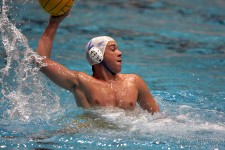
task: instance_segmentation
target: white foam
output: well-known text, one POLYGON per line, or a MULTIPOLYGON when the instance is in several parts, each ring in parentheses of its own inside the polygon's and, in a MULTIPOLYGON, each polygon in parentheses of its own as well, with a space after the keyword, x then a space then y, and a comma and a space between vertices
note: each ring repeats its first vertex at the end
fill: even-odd
MULTIPOLYGON (((110 122, 112 122, 118 126, 122 129, 128 130, 130 132, 142 134, 149 134, 161 137, 170 137, 184 139, 191 139, 189 138, 198 139, 209 139, 213 140, 217 139, 220 140, 224 140, 225 130, 225 124, 221 122, 211 122, 206 120, 200 115, 197 117, 191 113, 194 112, 197 114, 214 113, 207 110, 200 110, 197 108, 193 108, 187 105, 180 105, 182 106, 177 105, 173 106, 167 104, 167 108, 160 113, 157 113, 152 116, 150 113, 144 111, 139 107, 134 111, 127 111, 120 109, 110 108, 97 110, 97 113, 103 117, 110 122), (180 111, 180 109, 187 109, 184 111, 180 111), (177 107, 176 109, 173 107, 177 107)), ((161 100, 159 103, 163 103, 161 100)))
POLYGON ((59 97, 51 93, 45 85, 45 80, 40 77, 39 69, 44 65, 40 62, 43 58, 36 54, 29 46, 27 38, 16 27, 10 20, 8 17, 8 13, 10 13, 9 8, 6 3, 10 1, 2 0, 2 12, 0 16, 0 30, 2 42, 6 53, 6 59, 7 63, 5 67, 0 70, 0 83, 2 87, 1 92, 3 96, 0 101, 1 105, 5 104, 4 111, 4 117, 8 117, 8 119, 17 120, 28 122, 40 118, 45 119, 49 119, 51 115, 55 113, 60 112, 60 108, 59 97), (40 66, 35 65, 34 59, 39 62, 40 66))

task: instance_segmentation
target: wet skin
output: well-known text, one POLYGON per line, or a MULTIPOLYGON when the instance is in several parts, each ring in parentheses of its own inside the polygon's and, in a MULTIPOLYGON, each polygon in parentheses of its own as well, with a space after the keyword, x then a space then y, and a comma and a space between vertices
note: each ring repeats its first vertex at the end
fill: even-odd
POLYGON ((86 74, 82 72, 77 71, 73 71, 50 59, 53 41, 57 30, 60 23, 66 16, 66 15, 59 17, 51 17, 49 23, 40 40, 38 44, 37 51, 38 54, 47 57, 41 61, 48 65, 44 67, 40 70, 54 82, 61 87, 68 90, 73 93, 77 103, 77 105, 86 108, 98 106, 118 107, 120 108, 133 110, 136 106, 137 101, 143 109, 151 113, 158 112, 159 108, 145 83, 138 75, 130 74, 120 74, 121 69, 122 65, 122 52, 118 48, 116 41, 109 41, 105 49, 104 58, 103 62, 98 64, 94 65, 94 71, 92 76, 86 74))
POLYGON ((74 90, 74 94, 76 98, 77 102, 78 105, 83 107, 100 106, 112 106, 130 110, 134 109, 137 101, 138 93, 137 89, 135 85, 135 78, 138 78, 134 75, 132 75, 118 74, 116 80, 108 81, 102 81, 83 73, 80 73, 78 78, 80 79, 80 84, 79 88, 75 88, 74 90))

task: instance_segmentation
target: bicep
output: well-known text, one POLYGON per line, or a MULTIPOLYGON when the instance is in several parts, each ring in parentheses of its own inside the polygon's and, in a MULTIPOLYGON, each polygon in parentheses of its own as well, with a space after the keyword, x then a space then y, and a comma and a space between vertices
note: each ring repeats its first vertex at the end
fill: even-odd
POLYGON ((44 62, 45 63, 48 65, 43 67, 42 66, 41 70, 44 74, 56 84, 61 87, 70 91, 76 86, 77 86, 78 82, 77 75, 78 73, 74 71, 72 71, 68 69, 60 64, 50 59, 45 59, 44 62))

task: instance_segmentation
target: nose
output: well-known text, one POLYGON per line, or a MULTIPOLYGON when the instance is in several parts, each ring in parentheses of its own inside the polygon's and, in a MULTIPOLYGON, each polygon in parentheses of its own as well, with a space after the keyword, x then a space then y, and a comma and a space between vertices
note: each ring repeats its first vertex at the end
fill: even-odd
POLYGON ((118 56, 121 57, 122 56, 122 52, 118 49, 118 56))

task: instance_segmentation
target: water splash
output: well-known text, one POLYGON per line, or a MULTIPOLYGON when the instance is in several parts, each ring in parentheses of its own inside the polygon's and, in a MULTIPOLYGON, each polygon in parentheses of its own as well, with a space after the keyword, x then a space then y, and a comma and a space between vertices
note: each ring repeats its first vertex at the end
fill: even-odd
POLYGON ((2 0, 2 4, 0 20, 0 32, 3 48, 6 54, 6 65, 0 71, 0 79, 1 95, 0 104, 1 112, 0 112, 5 120, 19 120, 25 122, 29 122, 33 120, 40 119, 50 119, 52 114, 60 112, 60 108, 59 97, 51 93, 51 91, 47 88, 44 80, 39 72, 40 68, 46 64, 41 63, 43 57, 41 57, 32 50, 29 46, 27 38, 16 27, 10 20, 8 17, 10 8, 6 5, 7 0, 2 0), (36 65, 35 60, 41 65, 38 66, 36 65))
MULTIPOLYGON (((120 128, 119 132, 125 133, 126 137, 131 136, 137 137, 140 135, 148 137, 151 144, 156 145, 164 145, 167 143, 175 143, 179 145, 205 146, 206 143, 221 143, 225 140, 224 136, 225 132, 224 118, 224 114, 216 111, 204 110, 186 105, 173 105, 160 100, 160 98, 156 98, 162 107, 165 107, 163 112, 152 115, 144 111, 138 107, 132 112, 119 109, 114 109, 104 108, 97 110, 93 110, 92 112, 99 115, 100 117, 104 118, 109 122, 111 122, 120 128), (204 116, 214 116, 216 120, 208 120, 204 119, 204 116), (195 142, 198 141, 198 143, 195 142)), ((110 131, 106 134, 110 137, 114 135, 108 135, 108 134, 112 133, 110 131)), ((123 134, 119 135, 122 137, 123 134)), ((111 134, 115 134, 114 132, 111 134)))

